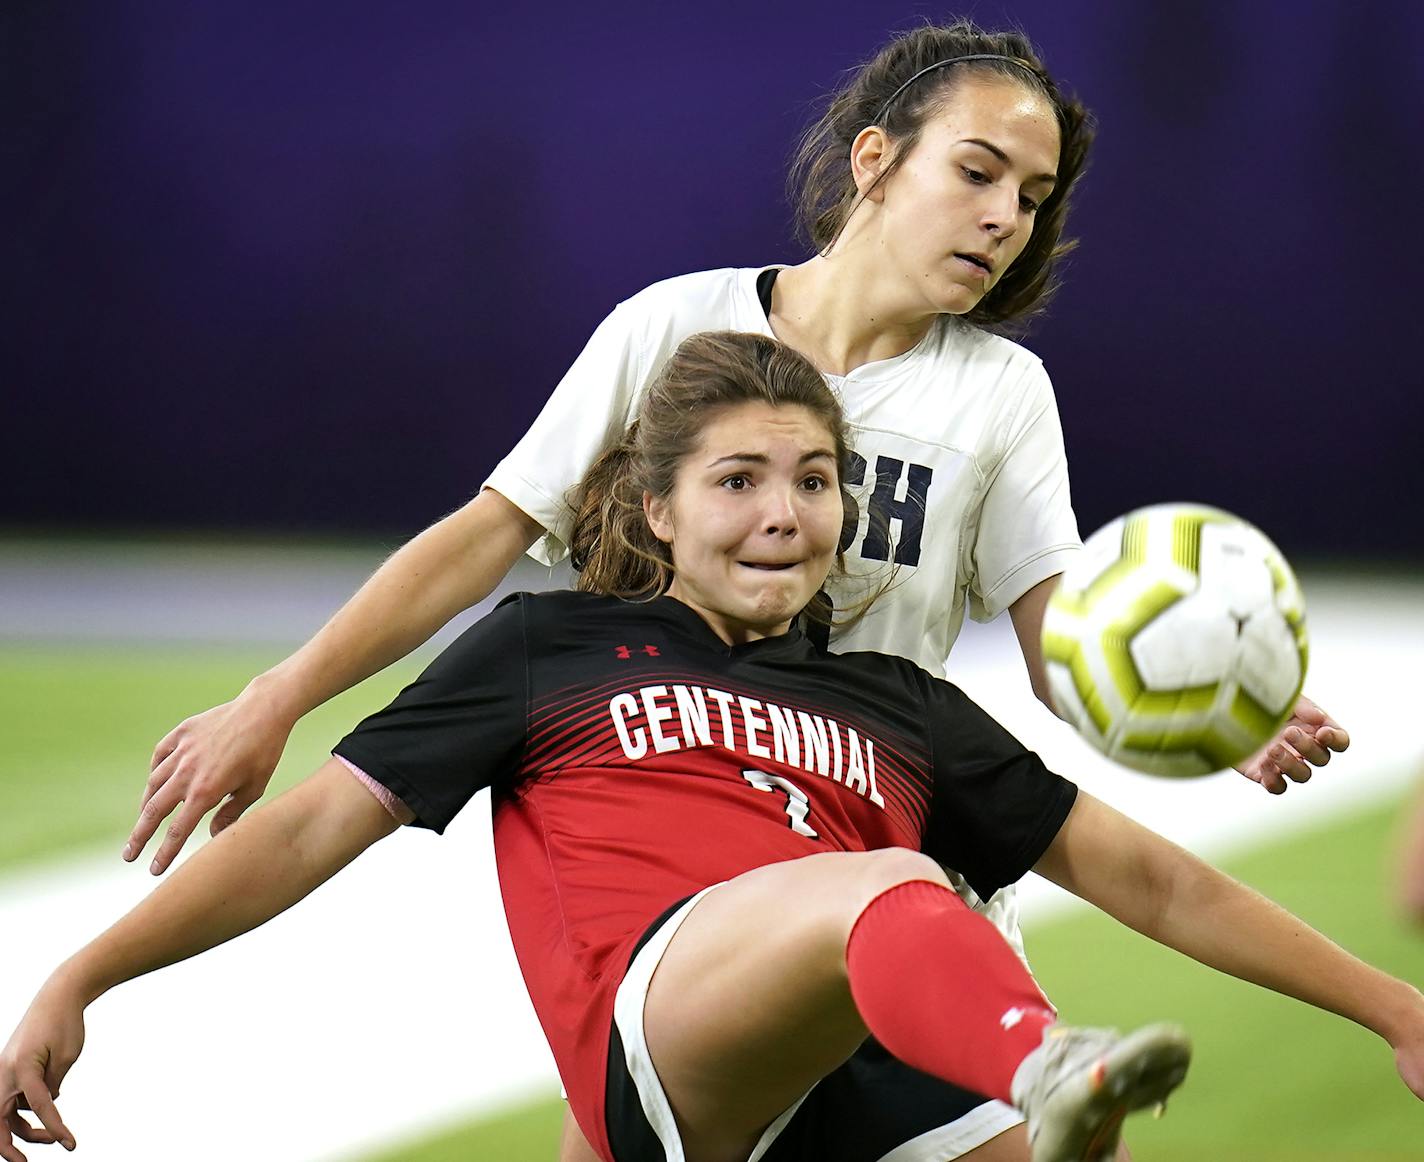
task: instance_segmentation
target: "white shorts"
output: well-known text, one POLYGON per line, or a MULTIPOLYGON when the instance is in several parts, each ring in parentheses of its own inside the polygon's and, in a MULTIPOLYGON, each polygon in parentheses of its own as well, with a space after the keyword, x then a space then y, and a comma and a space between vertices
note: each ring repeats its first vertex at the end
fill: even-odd
MULTIPOLYGON (((763 1134, 746 1162, 789 1162, 809 1157, 821 1162, 950 1162, 1024 1121, 1020 1112, 1007 1104, 956 1087, 905 1066, 871 1040, 850 1058, 779 1115, 763 1134)), ((643 1023, 646 994, 654 972, 673 936, 694 906, 716 885, 689 898, 653 923, 634 956, 616 994, 610 1048, 607 1129, 616 1162, 684 1162, 684 1150, 671 1108, 648 1052, 643 1023)))

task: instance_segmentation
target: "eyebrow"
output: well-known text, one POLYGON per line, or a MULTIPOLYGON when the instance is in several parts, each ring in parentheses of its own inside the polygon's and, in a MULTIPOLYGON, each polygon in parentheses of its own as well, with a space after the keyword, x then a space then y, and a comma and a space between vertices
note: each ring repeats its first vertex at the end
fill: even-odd
MULTIPOLYGON (((960 144, 969 144, 977 146, 986 150, 1004 164, 1010 164, 1011 160, 1007 153, 992 143, 983 139, 975 138, 961 140, 960 144)), ((1057 175, 1053 173, 1041 173, 1031 177, 1028 181, 1041 181, 1056 184, 1057 180, 1057 175)))
MULTIPOLYGON (((770 458, 764 454, 745 452, 739 452, 727 455, 711 462, 708 467, 716 467, 731 463, 750 463, 760 465, 770 464, 770 458)), ((831 450, 816 450, 803 454, 798 461, 799 466, 816 459, 825 458, 834 461, 835 455, 831 450)))

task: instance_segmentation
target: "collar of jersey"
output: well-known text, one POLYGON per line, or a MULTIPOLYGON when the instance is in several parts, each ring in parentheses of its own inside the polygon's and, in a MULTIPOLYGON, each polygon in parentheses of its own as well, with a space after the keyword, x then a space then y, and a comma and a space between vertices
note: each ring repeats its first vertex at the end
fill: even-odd
MULTIPOLYGON (((860 365, 845 375, 823 372, 826 378, 836 384, 872 384, 897 376, 903 367, 940 340, 944 316, 940 317, 916 345, 900 354, 860 365)), ((771 264, 770 266, 741 269, 738 285, 741 297, 742 328, 776 338, 761 304, 757 291, 757 279, 764 271, 773 267, 785 270, 785 264, 771 264)))
POLYGON ((678 599, 664 595, 651 602, 650 606, 680 631, 679 636, 698 647, 733 658, 754 657, 762 659, 787 655, 803 651, 807 640, 794 624, 785 634, 762 638, 730 646, 722 640, 699 613, 678 599))

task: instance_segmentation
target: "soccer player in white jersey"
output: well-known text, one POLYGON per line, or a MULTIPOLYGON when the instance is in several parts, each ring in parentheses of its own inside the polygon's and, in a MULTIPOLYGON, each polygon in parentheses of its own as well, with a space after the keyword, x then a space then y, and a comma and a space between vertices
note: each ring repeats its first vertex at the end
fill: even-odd
MULTIPOLYGON (((261 797, 293 723, 307 711, 410 651, 457 613, 487 596, 524 551, 549 562, 564 556, 570 518, 565 494, 607 443, 618 436, 663 359, 689 334, 723 327, 772 334, 810 358, 843 394, 859 453, 862 512, 846 539, 847 554, 867 567, 898 565, 897 584, 859 628, 831 646, 894 651, 940 673, 966 611, 980 619, 1009 610, 1035 690, 1047 702, 1038 633, 1046 600, 1078 542, 1056 404, 1041 363, 1025 349, 984 329, 1024 318, 1040 307, 1052 289, 1070 192, 1082 170, 1092 132, 1083 106, 1062 94, 1023 35, 989 33, 961 24, 918 28, 893 40, 855 75, 808 133, 797 160, 802 218, 817 253, 798 267, 711 271, 656 284, 616 308, 594 335, 526 437, 494 471, 477 497, 397 551, 312 640, 229 702, 183 722, 157 745, 141 814, 124 854, 135 859, 168 814, 176 812, 152 865, 161 873, 209 809, 215 834, 261 797)), ((1278 737, 1245 771, 1273 792, 1304 778, 1349 738, 1305 698, 1278 737)), ((1013 899, 987 901, 988 913, 1017 941, 1013 899)))

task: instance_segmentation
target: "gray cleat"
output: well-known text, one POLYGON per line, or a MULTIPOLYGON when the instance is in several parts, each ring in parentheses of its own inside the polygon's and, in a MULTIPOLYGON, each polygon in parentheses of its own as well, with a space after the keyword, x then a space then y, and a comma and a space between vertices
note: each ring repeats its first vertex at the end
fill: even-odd
POLYGON ((1110 1162, 1116 1155, 1123 1120, 1128 1113, 1147 1106, 1164 1107, 1167 1096, 1184 1080, 1191 1054, 1190 1039, 1182 1028, 1171 1024, 1155 1024, 1121 1037, 1116 1031, 1055 1025, 1045 1031, 1043 1042, 1020 1065, 1012 1081, 1013 1102, 1027 1117, 1032 1162, 1110 1162))

